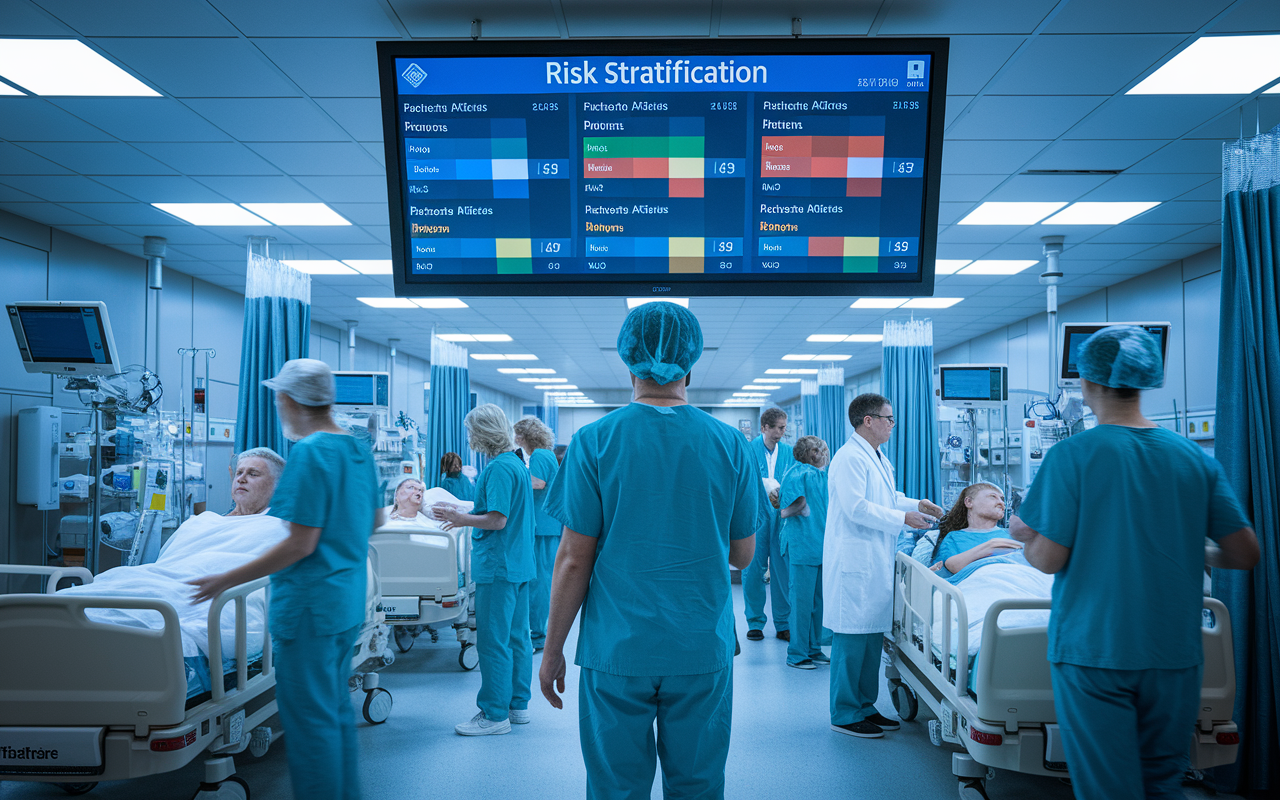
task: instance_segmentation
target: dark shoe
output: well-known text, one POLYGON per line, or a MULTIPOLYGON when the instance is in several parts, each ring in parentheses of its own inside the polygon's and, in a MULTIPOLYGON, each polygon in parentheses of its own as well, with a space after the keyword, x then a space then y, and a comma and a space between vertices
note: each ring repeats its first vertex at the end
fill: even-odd
POLYGON ((778 639, 785 641, 790 642, 791 639, 789 630, 782 631, 778 631, 776 635, 778 639))
POLYGON ((753 641, 759 641, 764 639, 764 635, 762 630, 752 629, 747 632, 746 639, 753 641))
POLYGON ((836 732, 860 738, 882 738, 884 735, 883 729, 867 720, 864 720, 859 722, 847 725, 831 725, 831 729, 836 732))
POLYGON ((869 722, 886 731, 896 731, 900 729, 900 723, 898 720, 885 717, 877 712, 867 717, 865 721, 869 722))
POLYGON ((830 665, 830 658, 824 654, 820 653, 810 656, 811 660, 816 664, 821 665, 830 665))
POLYGON ((812 670, 816 669, 816 666, 812 660, 807 659, 796 663, 786 662, 787 666, 803 670, 812 670))

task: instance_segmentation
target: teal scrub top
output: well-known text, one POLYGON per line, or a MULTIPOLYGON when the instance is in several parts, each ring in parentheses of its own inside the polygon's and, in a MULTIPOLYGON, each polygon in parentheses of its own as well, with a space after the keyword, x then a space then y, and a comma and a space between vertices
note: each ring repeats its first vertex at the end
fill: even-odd
POLYGON ((824 536, 828 503, 828 485, 826 472, 806 463, 797 462, 787 472, 783 479, 780 494, 780 507, 785 508, 803 497, 806 501, 810 515, 789 517, 782 520, 781 533, 782 552, 790 564, 805 566, 821 566, 824 536))
MULTIPOLYGON (((776 446, 777 454, 773 478, 781 483, 789 469, 796 464, 793 453, 793 447, 785 442, 779 441, 776 446)), ((761 479, 769 477, 768 462, 769 453, 764 443, 763 434, 756 437, 750 444, 750 451, 761 479)), ((771 520, 776 527, 780 521, 780 509, 774 509, 761 483, 762 490, 760 494, 762 509, 766 515, 765 520, 771 520), (772 513, 772 517, 767 516, 772 513)))
POLYGON ((475 488, 469 478, 460 472, 446 475, 440 481, 440 486, 459 500, 470 501, 474 499, 475 488))
POLYGON ((557 477, 548 489, 545 510, 571 530, 597 539, 597 556, 582 611, 576 661, 580 667, 630 677, 707 674, 729 668, 735 644, 729 561, 730 540, 751 537, 757 529, 762 490, 746 442, 737 430, 691 406, 662 407, 634 402, 576 431, 557 477))
MULTIPOLYGON (((948 559, 994 538, 1010 538, 1009 530, 998 527, 992 530, 980 531, 965 529, 952 531, 945 536, 935 555, 929 561, 930 565, 941 563, 948 559)), ((1010 550, 973 561, 958 573, 953 573, 944 566, 940 567, 937 574, 955 586, 982 567, 993 564, 1008 563, 1030 566, 1022 550, 1010 550)))
POLYGON ((522 460, 512 452, 502 454, 490 461, 481 474, 476 489, 473 514, 483 515, 496 510, 506 516, 506 524, 501 530, 472 529, 472 575, 475 583, 491 583, 497 581, 524 583, 535 577, 533 492, 529 472, 522 460))
POLYGON ((548 489, 559 470, 559 463, 553 452, 547 449, 535 449, 530 455, 529 468, 531 475, 546 482, 547 487, 533 491, 535 510, 535 535, 545 537, 560 537, 562 532, 562 526, 555 518, 546 513, 543 506, 548 489))
POLYGON ((1047 538, 1071 549, 1069 561, 1053 582, 1048 661, 1087 667, 1127 670, 1189 668, 1203 663, 1201 627, 1205 536, 1217 541, 1249 524, 1219 465, 1195 443, 1164 429, 1101 425, 1051 447, 1019 512, 1021 520, 1047 538))
POLYGON ((365 620, 367 546, 381 502, 378 477, 369 447, 352 436, 318 431, 293 444, 271 500, 270 514, 291 523, 322 529, 314 552, 272 575, 269 617, 272 634, 293 639, 300 627, 300 621, 308 615, 315 635, 333 635, 353 629, 365 620))

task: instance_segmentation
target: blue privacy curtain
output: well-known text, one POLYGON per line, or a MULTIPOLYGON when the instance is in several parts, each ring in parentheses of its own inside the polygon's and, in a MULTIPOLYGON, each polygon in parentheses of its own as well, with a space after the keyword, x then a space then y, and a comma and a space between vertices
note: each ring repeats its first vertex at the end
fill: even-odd
POLYGON ((431 341, 430 398, 426 442, 426 464, 435 466, 431 468, 432 476, 427 483, 433 488, 440 485, 439 462, 445 452, 455 452, 461 456, 464 464, 469 463, 467 440, 463 421, 470 408, 470 389, 467 350, 433 335, 431 341))
POLYGON ((558 429, 558 406, 556 402, 556 398, 548 393, 544 393, 543 407, 545 417, 543 421, 552 431, 554 444, 560 444, 558 429))
POLYGON ((819 369, 818 378, 818 410, 816 434, 825 441, 832 457, 845 441, 845 421, 847 413, 844 404, 844 369, 839 367, 829 366, 819 369))
POLYGON ((896 427, 884 450, 895 469, 898 489, 911 498, 940 498, 940 456, 936 410, 933 389, 933 341, 931 320, 890 321, 885 321, 882 357, 882 394, 887 397, 894 410, 896 427))
POLYGON ((289 447, 280 426, 272 392, 262 385, 261 381, 275 376, 287 360, 308 357, 310 332, 311 284, 310 276, 297 271, 278 261, 250 252, 248 256, 246 291, 235 447, 237 452, 256 447, 269 447, 285 456, 289 447))
POLYGON ((1262 554, 1260 564, 1252 571, 1213 570, 1213 594, 1227 605, 1232 619, 1236 680, 1235 720, 1241 730, 1238 763, 1216 769, 1214 775, 1219 789, 1247 796, 1280 790, 1280 737, 1276 734, 1280 712, 1280 508, 1280 287, 1276 271, 1280 266, 1280 131, 1280 127, 1266 134, 1224 145, 1221 306, 1215 453, 1259 535, 1262 554))
MULTIPOLYGON (((797 431, 801 435, 820 435, 820 420, 819 389, 817 380, 801 379, 801 430, 797 431)), ((834 456, 834 451, 830 454, 834 456)))

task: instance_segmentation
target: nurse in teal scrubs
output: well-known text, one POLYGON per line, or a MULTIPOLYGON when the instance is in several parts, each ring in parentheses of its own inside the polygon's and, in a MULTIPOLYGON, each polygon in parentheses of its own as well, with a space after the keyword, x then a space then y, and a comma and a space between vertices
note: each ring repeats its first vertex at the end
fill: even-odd
POLYGON ((653 302, 632 310, 618 336, 618 354, 632 374, 633 402, 576 431, 559 473, 548 490, 545 510, 565 526, 555 564, 550 615, 540 675, 542 692, 553 706, 561 709, 566 669, 563 646, 578 611, 582 611, 575 662, 580 666, 578 718, 589 800, 649 799, 657 763, 660 759, 665 797, 723 798, 732 713, 732 660, 735 642, 729 566, 745 568, 753 552, 762 489, 745 442, 736 430, 686 403, 690 369, 703 350, 701 328, 691 312, 673 303, 653 302))
POLYGON ((377 473, 368 447, 335 424, 330 410, 335 398, 334 378, 326 363, 311 358, 287 361, 278 376, 262 383, 276 392, 276 404, 285 435, 295 442, 270 503, 269 514, 289 522, 289 537, 253 561, 227 573, 194 581, 196 601, 213 597, 233 587, 271 574, 269 621, 275 651, 276 695, 282 723, 289 734, 287 755, 294 796, 311 800, 359 800, 360 790, 354 717, 347 683, 352 649, 365 615, 368 539, 382 516, 377 473))
POLYGON ((470 479, 462 472, 463 467, 462 458, 456 453, 447 451, 441 459, 440 465, 441 475, 439 486, 447 491, 459 500, 468 501, 474 501, 475 488, 470 479))
POLYGON ((804 436, 797 441, 793 451, 796 461, 783 478, 779 493, 781 512, 781 551, 790 567, 791 615, 787 665, 801 669, 813 669, 818 665, 831 663, 820 647, 830 637, 822 625, 822 555, 828 500, 827 476, 824 470, 829 460, 829 451, 825 442, 817 436, 804 436))
MULTIPOLYGON (((764 524, 756 534, 756 548, 752 563, 741 574, 749 640, 758 641, 764 638, 763 629, 767 621, 765 610, 765 576, 768 572, 771 606, 777 638, 790 641, 790 569, 781 545, 781 519, 779 511, 768 499, 767 493, 762 491, 764 524)), ((775 407, 764 410, 760 417, 761 435, 751 442, 750 448, 760 480, 769 479, 780 484, 795 462, 791 446, 781 440, 785 433, 788 421, 786 413, 775 407)))
POLYGON ((464 420, 471 448, 491 459, 479 477, 472 513, 465 513, 451 503, 432 506, 432 516, 455 527, 472 527, 471 571, 476 587, 477 644, 482 683, 477 698, 478 713, 468 722, 454 726, 457 734, 468 736, 510 733, 511 725, 528 723, 532 664, 532 651, 529 633, 529 585, 534 576, 534 508, 530 472, 515 452, 511 426, 500 407, 487 403, 471 411, 464 420))
POLYGON ((1081 347, 1077 359, 1084 399, 1100 424, 1052 447, 1009 531, 1033 566, 1055 575, 1048 637, 1055 709, 1075 795, 1080 800, 1123 798, 1181 798, 1181 765, 1189 751, 1198 715, 1203 661, 1201 628, 1204 568, 1253 569, 1259 558, 1258 541, 1218 462, 1207 456, 1198 444, 1154 424, 1141 413, 1141 392, 1163 385, 1162 355, 1157 341, 1140 327, 1112 326, 1095 333, 1081 347), (1207 550, 1206 537, 1217 545, 1207 550))
POLYGON ((515 442, 522 451, 528 454, 528 464, 532 479, 535 514, 535 556, 536 576, 530 588, 530 623, 532 646, 535 653, 543 650, 550 599, 552 572, 563 526, 543 509, 546 487, 552 482, 559 470, 559 463, 552 450, 555 436, 547 425, 535 417, 527 417, 514 424, 515 442))

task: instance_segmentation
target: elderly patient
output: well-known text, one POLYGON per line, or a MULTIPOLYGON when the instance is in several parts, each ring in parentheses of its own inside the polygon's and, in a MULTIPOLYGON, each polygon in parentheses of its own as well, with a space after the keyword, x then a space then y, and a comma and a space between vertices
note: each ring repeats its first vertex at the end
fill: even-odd
MULTIPOLYGON (((59 593, 90 596, 137 597, 165 600, 174 606, 180 621, 184 656, 207 655, 209 601, 190 603, 191 588, 185 581, 213 572, 220 572, 247 563, 289 535, 286 523, 265 513, 285 461, 270 448, 255 448, 240 454, 236 462, 232 490, 233 510, 224 516, 208 510, 185 521, 168 540, 155 564, 116 567, 96 577, 91 584, 66 589, 59 593)), ((159 615, 152 611, 104 608, 85 611, 95 621, 150 628, 161 628, 159 615)), ((265 608, 261 591, 249 599, 247 620, 251 650, 259 647, 265 608)), ((234 603, 223 610, 221 626, 223 653, 234 653, 234 603)))

